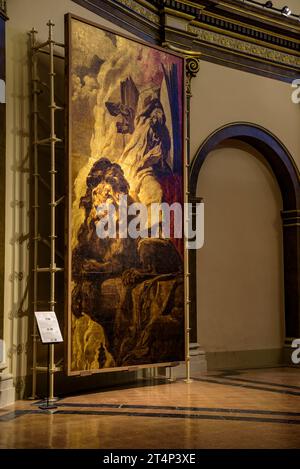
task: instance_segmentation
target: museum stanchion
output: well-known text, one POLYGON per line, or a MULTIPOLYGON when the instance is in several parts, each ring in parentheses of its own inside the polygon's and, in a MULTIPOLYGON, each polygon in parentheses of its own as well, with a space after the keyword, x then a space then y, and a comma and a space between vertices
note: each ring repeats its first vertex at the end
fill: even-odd
MULTIPOLYGON (((55 283, 56 273, 64 270, 56 266, 56 232, 55 223, 57 206, 63 201, 64 197, 56 198, 56 145, 64 141, 56 137, 55 128, 55 112, 65 109, 56 105, 55 98, 55 76, 54 57, 64 60, 64 56, 56 55, 54 47, 65 48, 64 44, 56 42, 53 38, 54 24, 50 19, 47 24, 48 28, 48 40, 40 43, 37 40, 37 31, 33 28, 29 34, 30 38, 31 88, 31 159, 31 176, 33 180, 32 200, 33 220, 33 230, 31 238, 33 246, 33 297, 32 306, 33 312, 39 311, 42 302, 39 296, 39 275, 48 273, 50 277, 50 297, 48 302, 50 311, 55 310, 55 283), (41 205, 39 185, 41 184, 50 192, 48 206, 50 206, 51 230, 49 241, 42 238, 40 233, 41 223, 39 214, 41 205), (49 118, 48 123, 50 131, 49 136, 45 138, 39 138, 38 125, 41 114, 39 98, 46 90, 49 94, 49 118), (49 182, 41 176, 39 169, 40 148, 50 147, 50 159, 49 182), (45 54, 49 56, 48 67, 49 82, 45 84, 39 76, 38 54, 45 54), (46 267, 39 267, 39 246, 41 241, 50 248, 50 265, 46 267)), ((33 330, 32 337, 33 341, 32 362, 32 388, 31 399, 37 399, 37 372, 47 373, 47 405, 55 400, 54 393, 54 373, 61 370, 55 364, 54 343, 48 345, 48 361, 47 366, 38 365, 38 348, 39 338, 36 319, 33 313, 33 330)))

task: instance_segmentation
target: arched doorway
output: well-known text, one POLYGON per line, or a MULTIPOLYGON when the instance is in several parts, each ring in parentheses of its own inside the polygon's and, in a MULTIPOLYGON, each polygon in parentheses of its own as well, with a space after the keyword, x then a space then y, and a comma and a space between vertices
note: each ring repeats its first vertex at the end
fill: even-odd
MULTIPOLYGON (((279 187, 282 199, 282 208, 281 215, 283 232, 282 233, 284 272, 284 301, 286 338, 300 337, 299 285, 299 257, 300 249, 299 242, 300 212, 299 172, 289 152, 275 136, 262 127, 248 123, 232 123, 218 129, 205 140, 198 150, 192 163, 190 191, 192 201, 196 196, 198 177, 203 164, 209 154, 226 141, 243 142, 259 153, 269 165, 279 187)), ((190 251, 191 262, 192 300, 191 323, 193 332, 192 337, 193 341, 197 341, 197 271, 196 252, 190 251)))

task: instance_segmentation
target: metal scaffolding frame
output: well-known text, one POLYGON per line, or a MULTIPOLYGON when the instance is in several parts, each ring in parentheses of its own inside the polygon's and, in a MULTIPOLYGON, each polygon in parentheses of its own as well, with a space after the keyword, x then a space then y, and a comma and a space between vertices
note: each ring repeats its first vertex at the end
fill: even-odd
MULTIPOLYGON (((33 312, 37 311, 39 306, 38 292, 39 276, 42 273, 50 273, 50 290, 49 307, 51 311, 55 311, 55 283, 56 273, 65 269, 56 266, 56 208, 63 201, 64 197, 56 198, 56 179, 57 175, 56 162, 56 145, 63 140, 56 137, 55 124, 55 112, 65 109, 57 105, 55 99, 55 73, 54 58, 57 57, 54 48, 57 47, 64 48, 65 45, 54 40, 54 24, 50 19, 47 24, 48 28, 48 40, 42 43, 38 43, 37 38, 38 31, 32 29, 30 33, 31 83, 32 126, 32 164, 34 185, 33 190, 33 235, 32 239, 33 245, 33 303, 32 301, 33 312), (50 190, 51 232, 49 236, 50 259, 50 263, 49 267, 39 267, 39 243, 46 241, 40 236, 39 213, 39 183, 47 186, 50 190), (49 92, 49 120, 50 134, 48 138, 39 139, 38 132, 39 107, 38 98, 40 91, 40 87, 46 87, 49 92), (50 145, 50 161, 49 182, 44 180, 39 173, 39 148, 44 145, 50 145), (49 57, 49 83, 44 83, 39 79, 38 70, 38 53, 46 53, 49 57)), ((50 359, 47 366, 40 366, 37 362, 37 350, 39 339, 36 320, 33 313, 33 333, 32 372, 32 391, 31 398, 36 399, 37 377, 38 372, 50 372, 49 389, 49 399, 54 401, 54 373, 61 369, 55 365, 54 343, 50 345, 50 359)))
MULTIPOLYGON (((32 29, 30 33, 31 80, 32 102, 32 162, 34 183, 33 192, 33 281, 33 312, 38 310, 39 301, 38 296, 39 274, 44 273, 50 273, 50 290, 49 307, 51 311, 55 311, 55 283, 56 273, 65 270, 56 266, 56 208, 63 201, 64 196, 56 200, 56 145, 63 140, 56 137, 55 126, 55 112, 65 109, 55 103, 55 80, 54 57, 64 58, 55 54, 55 47, 65 48, 64 44, 56 42, 53 38, 54 34, 54 24, 50 19, 47 24, 49 33, 48 40, 38 44, 37 37, 38 30, 32 29), (41 237, 39 230, 39 183, 50 189, 51 233, 48 241, 41 237), (49 118, 50 134, 48 138, 39 139, 38 132, 39 107, 37 98, 40 93, 40 87, 46 87, 49 92, 49 118), (50 145, 50 182, 46 181, 39 173, 39 148, 44 145, 50 145), (48 54, 49 58, 49 84, 41 82, 38 75, 38 53, 48 54), (50 249, 50 267, 39 267, 39 243, 47 244, 50 249)), ((186 56, 186 138, 185 184, 185 202, 189 202, 190 198, 189 186, 190 178, 190 118, 191 80, 198 72, 200 65, 199 60, 200 54, 196 52, 183 50, 165 42, 163 45, 186 56)), ((54 393, 54 374, 61 369, 55 365, 54 343, 50 345, 50 358, 48 366, 40 366, 37 362, 37 350, 39 339, 36 320, 34 316, 33 333, 32 374, 32 399, 36 399, 37 377, 37 372, 49 372, 50 376, 49 385, 49 400, 55 400, 54 393)), ((189 318, 190 312, 190 281, 189 258, 186 246, 185 247, 185 347, 186 383, 191 382, 190 361, 190 322, 189 318)), ((170 368, 170 379, 172 380, 172 369, 170 368)))

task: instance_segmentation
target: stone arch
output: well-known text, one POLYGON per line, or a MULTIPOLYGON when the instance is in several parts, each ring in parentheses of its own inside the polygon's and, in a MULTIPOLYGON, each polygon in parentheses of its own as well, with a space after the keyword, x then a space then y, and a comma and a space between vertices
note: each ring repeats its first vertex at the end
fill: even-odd
MULTIPOLYGON (((197 199, 196 194, 198 177, 202 166, 209 153, 222 143, 229 139, 244 142, 256 149, 268 162, 278 183, 282 195, 283 207, 281 214, 283 230, 284 276, 285 322, 287 339, 291 338, 300 337, 300 302, 299 298, 300 288, 300 198, 299 171, 289 151, 276 136, 261 126, 246 122, 238 122, 225 125, 212 133, 200 146, 191 164, 190 179, 190 195, 192 201, 197 199)), ((197 273, 196 262, 196 251, 190 251, 191 279, 192 306, 191 313, 192 340, 197 342, 197 316, 196 277, 197 273)))

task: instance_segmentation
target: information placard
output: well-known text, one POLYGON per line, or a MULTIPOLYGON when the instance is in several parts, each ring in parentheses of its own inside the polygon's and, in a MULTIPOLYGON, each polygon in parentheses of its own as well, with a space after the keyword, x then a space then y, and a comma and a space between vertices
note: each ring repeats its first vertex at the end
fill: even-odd
POLYGON ((56 315, 54 311, 38 311, 40 312, 35 312, 35 316, 37 321, 38 328, 40 335, 42 343, 46 344, 63 342, 63 340, 59 325, 57 319, 56 315))

